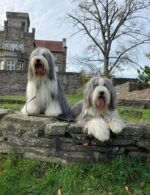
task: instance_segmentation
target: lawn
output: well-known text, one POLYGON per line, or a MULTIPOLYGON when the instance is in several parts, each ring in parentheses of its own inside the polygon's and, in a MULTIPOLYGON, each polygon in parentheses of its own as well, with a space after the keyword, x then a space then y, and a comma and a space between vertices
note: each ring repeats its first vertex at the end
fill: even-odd
POLYGON ((138 160, 132 159, 128 159, 123 157, 119 157, 115 160, 111 162, 92 165, 88 164, 64 165, 53 164, 45 162, 30 160, 25 159, 18 155, 12 153, 7 156, 0 156, 0 195, 24 195, 28 194, 37 195, 61 195, 104 195, 128 195, 126 194, 148 195, 150 191, 150 163, 144 163, 138 160))
POLYGON ((124 120, 132 122, 150 122, 150 109, 140 109, 135 107, 125 106, 118 106, 118 111, 120 115, 124 120))
POLYGON ((0 96, 0 101, 1 99, 4 100, 25 100, 25 96, 0 96))
MULTIPOLYGON (((71 95, 66 95, 66 97, 68 101, 69 104, 72 105, 79 101, 83 98, 83 95, 81 94, 75 94, 71 95)), ((5 101, 10 100, 21 100, 25 101, 26 97, 25 99, 25 96, 0 96, 0 100, 7 100, 5 101)))

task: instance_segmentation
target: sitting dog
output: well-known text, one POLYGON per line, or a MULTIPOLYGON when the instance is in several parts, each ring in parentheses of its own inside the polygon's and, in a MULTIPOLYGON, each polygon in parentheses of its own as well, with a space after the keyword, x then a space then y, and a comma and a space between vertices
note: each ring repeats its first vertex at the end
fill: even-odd
POLYGON ((47 116, 61 116, 67 118, 71 118, 71 111, 69 107, 62 89, 58 80, 57 77, 55 70, 55 66, 52 53, 47 49, 45 48, 37 48, 31 53, 28 71, 28 80, 26 92, 27 101, 22 110, 23 115, 34 115, 43 114, 47 116))
POLYGON ((73 114, 77 121, 83 129, 85 133, 86 133, 90 136, 94 136, 96 138, 101 141, 105 141, 109 140, 110 134, 110 130, 114 133, 120 133, 125 126, 124 122, 122 121, 118 115, 116 110, 115 109, 116 105, 115 104, 115 97, 116 97, 114 88, 112 84, 111 80, 105 78, 95 77, 94 76, 87 84, 84 93, 84 99, 83 103, 80 103, 76 105, 72 108, 73 114))

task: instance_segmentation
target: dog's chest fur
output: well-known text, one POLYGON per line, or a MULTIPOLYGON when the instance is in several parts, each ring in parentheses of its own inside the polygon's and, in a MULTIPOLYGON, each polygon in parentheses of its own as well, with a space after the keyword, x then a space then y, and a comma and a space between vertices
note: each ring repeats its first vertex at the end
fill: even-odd
POLYGON ((58 88, 57 87, 57 81, 55 80, 49 81, 51 80, 44 78, 46 79, 36 79, 29 82, 28 83, 27 91, 28 95, 28 97, 30 96, 31 98, 35 96, 36 96, 36 100, 39 105, 41 106, 41 110, 43 111, 53 100, 53 96, 56 96, 58 88))

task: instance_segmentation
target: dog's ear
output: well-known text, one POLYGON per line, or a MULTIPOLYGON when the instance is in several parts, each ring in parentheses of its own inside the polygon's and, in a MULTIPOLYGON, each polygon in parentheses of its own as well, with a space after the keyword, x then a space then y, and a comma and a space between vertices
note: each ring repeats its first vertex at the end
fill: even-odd
POLYGON ((55 70, 54 69, 55 65, 53 57, 54 56, 50 53, 44 53, 43 56, 47 59, 49 66, 49 71, 48 75, 50 79, 50 80, 54 80, 55 78, 55 70))
POLYGON ((110 101, 109 105, 108 105, 110 110, 114 110, 116 106, 116 95, 114 87, 111 80, 107 79, 105 79, 104 84, 107 88, 110 94, 110 101))
POLYGON ((86 87, 84 91, 84 108, 86 108, 86 109, 90 107, 92 105, 91 100, 92 88, 90 87, 92 87, 90 82, 89 81, 86 85, 86 87))
POLYGON ((28 72, 28 80, 32 80, 34 75, 33 71, 31 67, 31 63, 29 61, 28 72))
POLYGON ((101 78, 99 70, 96 74, 96 78, 99 79, 101 78))

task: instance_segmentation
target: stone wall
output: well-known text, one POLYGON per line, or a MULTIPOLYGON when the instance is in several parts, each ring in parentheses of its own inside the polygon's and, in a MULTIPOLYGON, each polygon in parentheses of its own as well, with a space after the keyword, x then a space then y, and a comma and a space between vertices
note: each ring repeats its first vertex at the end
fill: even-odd
POLYGON ((97 163, 103 161, 108 161, 113 159, 119 155, 125 155, 134 157, 143 158, 148 161, 150 161, 150 128, 149 124, 127 124, 127 127, 118 135, 112 135, 109 141, 105 142, 101 142, 93 138, 91 142, 91 146, 88 146, 86 140, 86 135, 82 133, 82 129, 74 123, 60 122, 55 118, 51 118, 42 116, 36 117, 30 116, 22 116, 20 112, 16 112, 14 113, 10 110, 4 110, 0 109, 0 153, 9 153, 12 149, 16 152, 22 153, 25 157, 38 159, 52 162, 63 163, 74 163, 78 162, 93 163, 97 163))
POLYGON ((140 83, 133 82, 129 82, 129 92, 135 91, 139 90, 148 89, 150 88, 150 84, 140 83))
POLYGON ((0 71, 0 95, 25 95, 27 79, 27 73, 22 72, 10 71, 0 71))
POLYGON ((137 82, 137 79, 127 78, 114 78, 112 79, 114 86, 115 86, 123 84, 129 82, 135 82, 133 83, 137 82))
POLYGON ((143 109, 150 109, 150 100, 140 100, 126 99, 121 99, 117 100, 117 105, 124 106, 132 106, 143 109))
MULTIPOLYGON (((0 95, 25 95, 26 86, 27 82, 27 73, 23 72, 13 71, 0 71, 0 95)), ((122 99, 147 100, 145 101, 150 100, 150 85, 146 85, 135 83, 123 83, 125 84, 118 85, 115 87, 117 94, 117 99, 122 99)), ((58 77, 63 88, 66 94, 70 94, 78 92, 82 93, 83 92, 83 88, 81 74, 79 73, 65 72, 67 73, 62 72, 58 72, 58 77)))
POLYGON ((144 85, 146 84, 130 83, 124 83, 126 84, 119 85, 115 87, 117 95, 117 99, 134 100, 149 100, 150 102, 150 85, 148 84, 144 85))
POLYGON ((66 73, 62 72, 63 73, 59 72, 58 75, 59 80, 66 94, 72 94, 78 92, 78 89, 82 87, 82 82, 81 75, 79 73, 67 72, 66 73))
MULTIPOLYGON (((27 73, 23 72, 13 71, 0 71, 0 95, 25 95, 26 86, 27 82, 27 73)), ((81 78, 79 73, 73 73, 69 72, 63 73, 59 72, 61 73, 58 73, 58 77, 63 88, 66 94, 71 94, 76 92, 81 86, 81 78)))

